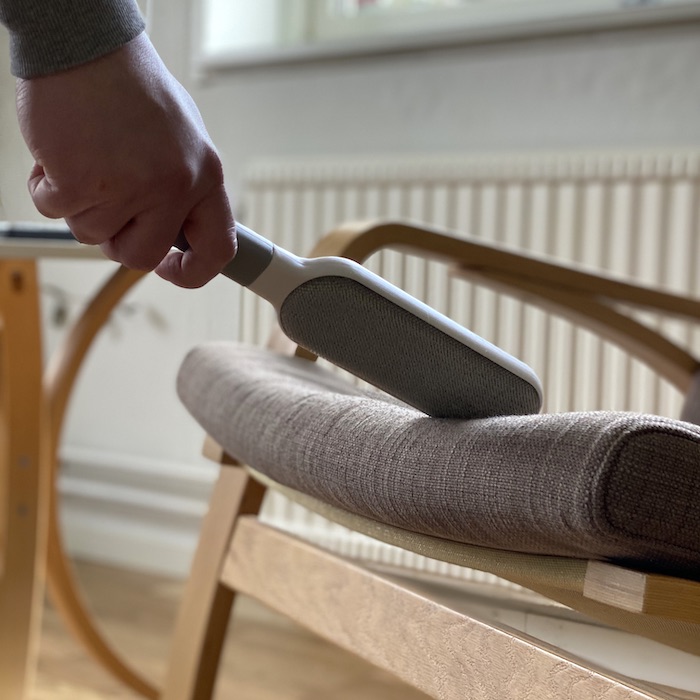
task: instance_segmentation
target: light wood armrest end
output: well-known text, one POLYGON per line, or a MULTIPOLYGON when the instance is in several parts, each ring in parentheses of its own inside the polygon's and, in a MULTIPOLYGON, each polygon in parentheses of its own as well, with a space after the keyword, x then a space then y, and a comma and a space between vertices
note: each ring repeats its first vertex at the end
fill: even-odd
POLYGON ((629 612, 646 614, 700 625, 700 583, 689 580, 656 574, 649 574, 601 562, 592 562, 587 565, 584 583, 583 593, 585 597, 629 612))
POLYGON ((208 433, 205 437, 202 449, 202 455, 206 458, 223 466, 240 466, 240 462, 228 454, 208 433))

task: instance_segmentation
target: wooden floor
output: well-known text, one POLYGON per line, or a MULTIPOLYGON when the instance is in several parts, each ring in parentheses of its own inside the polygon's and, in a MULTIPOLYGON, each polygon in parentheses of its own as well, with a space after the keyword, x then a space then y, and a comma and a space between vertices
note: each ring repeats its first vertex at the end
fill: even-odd
MULTIPOLYGON (((220 700, 306 700, 324 698, 339 700, 425 700, 425 696, 353 656, 339 650, 246 598, 240 598, 237 604, 235 623, 230 630, 216 696, 220 700)), ((84 592, 109 639, 117 648, 128 651, 128 658, 154 680, 163 679, 169 641, 181 589, 179 582, 91 564, 80 564, 78 570, 84 592)), ((43 621, 39 665, 31 700, 83 700, 108 699, 131 700, 140 697, 121 686, 94 664, 72 640, 48 604, 43 621)))

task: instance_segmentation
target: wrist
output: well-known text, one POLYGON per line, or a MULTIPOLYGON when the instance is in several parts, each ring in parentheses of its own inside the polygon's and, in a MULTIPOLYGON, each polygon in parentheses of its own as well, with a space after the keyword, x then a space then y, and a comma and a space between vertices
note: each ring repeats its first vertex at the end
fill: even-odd
POLYGON ((59 72, 83 64, 114 51, 133 39, 144 30, 144 23, 135 0, 76 0, 70 1, 48 0, 4 0, 0 5, 0 21, 10 30, 11 62, 12 73, 18 78, 33 78, 59 72))

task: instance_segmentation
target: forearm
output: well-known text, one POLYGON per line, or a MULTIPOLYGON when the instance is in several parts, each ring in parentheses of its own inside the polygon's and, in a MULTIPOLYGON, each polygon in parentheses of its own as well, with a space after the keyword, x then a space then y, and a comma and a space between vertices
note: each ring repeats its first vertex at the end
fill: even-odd
POLYGON ((114 51, 134 38, 144 30, 144 24, 135 0, 0 0, 0 20, 10 31, 12 73, 17 77, 30 78, 46 75, 77 66, 114 51))

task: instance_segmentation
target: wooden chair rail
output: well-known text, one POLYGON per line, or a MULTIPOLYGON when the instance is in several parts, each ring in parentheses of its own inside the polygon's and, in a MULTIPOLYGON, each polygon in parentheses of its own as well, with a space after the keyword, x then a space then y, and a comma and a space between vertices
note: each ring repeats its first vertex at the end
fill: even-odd
POLYGON ((222 572, 222 581, 231 588, 254 597, 332 642, 395 674, 420 690, 445 700, 466 698, 497 698, 519 700, 524 697, 588 698, 592 700, 613 697, 628 700, 671 700, 675 696, 645 684, 614 679, 605 672, 517 631, 459 613, 403 588, 376 574, 249 517, 239 519, 222 572), (410 655, 395 653, 400 647, 414 650, 410 655))
POLYGON ((546 283, 541 283, 528 276, 513 275, 487 268, 460 268, 458 274, 485 286, 532 303, 592 331, 600 337, 615 344, 645 363, 684 394, 688 392, 693 378, 700 368, 700 363, 696 357, 657 331, 612 307, 602 297, 566 288, 559 288, 546 283))
POLYGON ((656 574, 650 574, 623 568, 602 562, 588 562, 582 594, 587 598, 627 611, 700 625, 700 582, 656 574))

